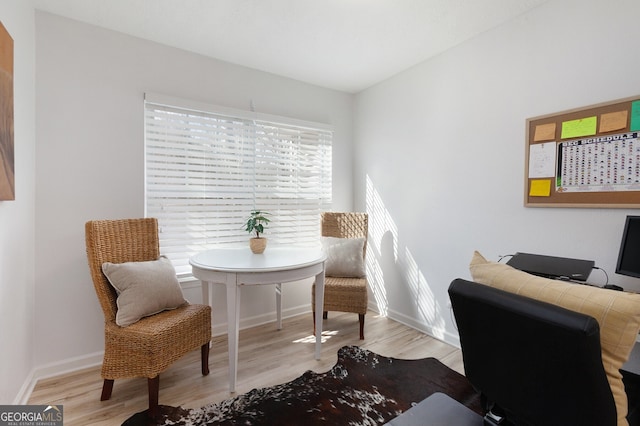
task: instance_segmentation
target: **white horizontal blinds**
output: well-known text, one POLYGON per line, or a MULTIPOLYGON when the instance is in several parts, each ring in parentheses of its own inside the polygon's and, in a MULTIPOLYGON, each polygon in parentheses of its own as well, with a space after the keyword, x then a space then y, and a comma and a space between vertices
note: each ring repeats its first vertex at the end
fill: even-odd
POLYGON ((270 211, 272 221, 265 234, 273 244, 311 244, 317 242, 319 233, 319 213, 331 207, 331 154, 332 132, 325 128, 316 128, 296 122, 281 124, 287 120, 257 119, 230 115, 227 109, 220 113, 150 101, 147 96, 145 108, 146 214, 159 219, 161 252, 171 259, 180 275, 192 272, 187 260, 190 256, 215 244, 247 244, 249 236, 242 227, 251 209, 270 211))
POLYGON ((319 213, 330 208, 331 196, 331 133, 260 121, 256 121, 256 147, 255 204, 265 210, 278 213, 274 216, 273 233, 279 243, 317 242, 319 234, 319 213))

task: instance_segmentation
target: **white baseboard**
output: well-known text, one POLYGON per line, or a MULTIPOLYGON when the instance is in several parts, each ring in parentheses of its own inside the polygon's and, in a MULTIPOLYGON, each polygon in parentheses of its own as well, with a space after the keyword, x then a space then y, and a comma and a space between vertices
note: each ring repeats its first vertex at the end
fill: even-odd
POLYGON ((32 370, 19 391, 12 403, 14 405, 26 405, 33 390, 37 381, 34 377, 34 370, 32 370))
MULTIPOLYGON (((27 404, 32 392, 39 380, 57 376, 101 365, 103 359, 104 351, 94 353, 68 359, 34 368, 29 375, 20 390, 13 403, 16 405, 23 405, 27 404)), ((241 319, 239 328, 240 330, 265 324, 276 321, 276 311, 265 314, 241 319)), ((282 315, 283 319, 306 313, 310 315, 310 331, 312 327, 311 323, 310 306, 306 305, 285 309, 283 309, 282 315)), ((227 322, 214 325, 212 331, 213 336, 223 335, 227 333, 227 322)))
MULTIPOLYGON (((240 319, 239 329, 241 330, 267 324, 276 321, 276 310, 260 315, 240 319)), ((305 304, 300 306, 284 309, 283 308, 282 315, 283 320, 292 317, 307 313, 309 314, 309 318, 311 323, 311 310, 309 304, 305 304)), ((213 336, 223 335, 227 333, 227 322, 218 324, 214 324, 212 332, 213 336)))
POLYGON ((34 368, 20 390, 13 403, 19 405, 27 404, 32 392, 38 381, 48 378, 96 366, 102 363, 104 351, 94 353, 68 359, 34 368))
POLYGON ((399 312, 392 310, 388 310, 387 317, 402 324, 417 330, 434 338, 440 340, 457 348, 460 348, 459 336, 446 331, 447 330, 436 329, 429 325, 419 321, 412 317, 407 316, 399 312))

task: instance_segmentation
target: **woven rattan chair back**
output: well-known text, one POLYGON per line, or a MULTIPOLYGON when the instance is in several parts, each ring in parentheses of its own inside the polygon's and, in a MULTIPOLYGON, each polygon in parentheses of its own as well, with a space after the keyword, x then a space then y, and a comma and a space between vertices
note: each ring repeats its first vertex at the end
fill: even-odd
MULTIPOLYGON (((352 312, 359 315, 360 339, 364 339, 364 322, 368 304, 368 289, 366 277, 336 277, 326 276, 325 282, 323 319, 328 319, 327 311, 352 312)), ((365 238, 365 243, 363 249, 363 257, 366 257, 366 243, 368 236, 368 214, 359 212, 323 212, 321 216, 321 235, 325 237, 348 238, 365 238)), ((312 289, 312 308, 315 308, 315 283, 312 289)), ((314 328, 315 326, 315 314, 314 316, 314 328)))
POLYGON ((106 262, 117 263, 156 260, 159 256, 158 224, 156 218, 142 218, 140 219, 100 220, 87 222, 85 228, 86 248, 90 271, 93 283, 106 320, 110 322, 115 322, 117 307, 116 303, 117 295, 114 289, 110 284, 102 271, 102 264, 106 262))
POLYGON ((321 215, 321 235, 326 237, 347 238, 365 238, 364 251, 366 257, 366 240, 368 237, 368 217, 367 213, 351 212, 323 212, 321 215))

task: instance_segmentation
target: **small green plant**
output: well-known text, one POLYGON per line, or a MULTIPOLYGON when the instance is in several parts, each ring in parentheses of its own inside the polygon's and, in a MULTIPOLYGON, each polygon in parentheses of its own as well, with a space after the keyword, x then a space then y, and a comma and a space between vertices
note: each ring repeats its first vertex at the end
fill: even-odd
POLYGON ((266 216, 271 214, 270 213, 256 210, 251 212, 250 216, 247 220, 245 224, 245 230, 251 234, 255 232, 256 238, 261 238, 259 234, 263 233, 267 226, 270 221, 266 216))

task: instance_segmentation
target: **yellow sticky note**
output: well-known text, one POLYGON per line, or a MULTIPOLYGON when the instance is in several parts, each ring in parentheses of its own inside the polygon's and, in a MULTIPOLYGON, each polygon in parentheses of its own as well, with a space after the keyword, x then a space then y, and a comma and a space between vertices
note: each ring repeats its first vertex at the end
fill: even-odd
POLYGON ((536 197, 546 197, 550 196, 551 190, 551 179, 537 179, 530 181, 530 185, 529 196, 536 197))
POLYGON ((585 118, 563 122, 562 125, 561 139, 571 138, 594 135, 596 134, 597 122, 597 117, 595 116, 585 118))
POLYGON ((628 111, 626 110, 619 111, 610 113, 602 114, 600 118, 600 132, 606 132, 618 130, 626 129, 627 123, 628 111))
POLYGON ((542 141, 546 141, 555 139, 556 123, 549 123, 547 124, 542 124, 536 126, 534 134, 534 142, 542 141))

